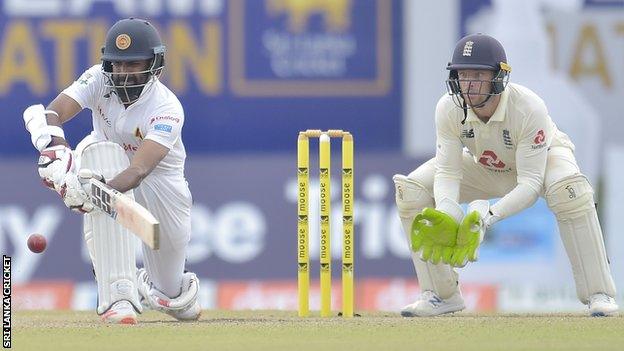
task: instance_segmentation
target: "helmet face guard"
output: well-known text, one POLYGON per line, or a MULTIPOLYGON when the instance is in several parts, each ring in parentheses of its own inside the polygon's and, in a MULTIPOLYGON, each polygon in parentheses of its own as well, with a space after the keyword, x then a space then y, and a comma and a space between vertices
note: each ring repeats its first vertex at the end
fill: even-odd
POLYGON ((107 34, 105 44, 102 49, 102 70, 106 78, 105 86, 117 95, 122 104, 127 105, 134 103, 158 80, 164 67, 165 47, 155 27, 148 21, 136 18, 127 18, 119 21, 113 25, 107 34), (114 72, 112 64, 120 62, 136 62, 145 60, 149 64, 144 70, 131 72, 114 72))
POLYGON ((113 73, 113 62, 123 62, 121 61, 103 61, 102 65, 102 69, 106 79, 105 86, 115 92, 121 103, 126 105, 134 103, 141 97, 143 92, 147 91, 152 84, 159 78, 164 68, 164 53, 158 57, 158 54, 151 60, 150 65, 146 70, 130 72, 125 72, 113 73), (139 79, 138 83, 133 77, 138 75, 139 79))
POLYGON ((506 87, 509 81, 511 67, 505 63, 501 62, 498 70, 489 69, 494 72, 494 77, 490 80, 460 79, 458 73, 457 69, 450 70, 449 77, 446 81, 447 92, 451 95, 456 106, 463 108, 479 108, 485 105, 492 96, 500 95, 506 87), (486 96, 486 99, 480 103, 476 104, 472 103, 470 97, 462 92, 461 83, 468 84, 468 91, 471 91, 471 87, 477 87, 477 93, 470 92, 470 95, 486 96), (482 93, 481 88, 484 83, 491 83, 490 92, 482 93))

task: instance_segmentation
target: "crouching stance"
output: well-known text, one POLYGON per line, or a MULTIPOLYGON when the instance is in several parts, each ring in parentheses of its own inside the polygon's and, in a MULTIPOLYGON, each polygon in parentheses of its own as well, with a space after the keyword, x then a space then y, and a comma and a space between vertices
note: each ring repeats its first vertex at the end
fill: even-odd
POLYGON ((412 251, 412 257, 422 292, 420 299, 402 309, 403 316, 430 316, 459 311, 465 308, 455 267, 462 267, 478 258, 478 248, 489 227, 496 222, 513 215, 530 206, 542 195, 556 217, 561 237, 572 267, 579 301, 587 305, 591 316, 609 316, 617 313, 618 307, 614 300, 615 292, 594 202, 594 190, 578 166, 573 152, 574 146, 567 135, 558 130, 549 115, 544 102, 530 89, 508 82, 510 70, 503 47, 494 38, 481 34, 466 36, 458 42, 449 65, 448 93, 440 99, 436 108, 436 156, 406 176, 395 175, 396 201, 403 227, 412 251), (469 203, 466 215, 458 203, 469 203), (502 198, 491 206, 488 199, 502 198))
POLYGON ((67 207, 84 215, 84 236, 93 265, 98 288, 97 312, 105 322, 132 324, 137 323, 137 316, 145 307, 162 311, 180 320, 196 320, 202 312, 198 301, 199 282, 195 274, 184 271, 187 246, 190 238, 192 198, 184 174, 185 150, 181 136, 184 114, 183 108, 174 94, 158 80, 164 66, 165 49, 155 28, 145 20, 131 18, 117 22, 108 32, 103 50, 102 64, 91 67, 76 81, 55 98, 46 109, 41 105, 30 106, 24 112, 24 120, 34 146, 40 151, 39 173, 45 185, 57 191, 67 207), (133 198, 151 212, 160 223, 160 249, 154 250, 144 244, 142 250, 145 268, 137 272, 135 254, 135 237, 109 217, 91 204, 87 185, 90 177, 97 177, 113 188, 133 198), (61 126, 86 107, 92 111, 93 131, 72 150, 66 140, 61 126))

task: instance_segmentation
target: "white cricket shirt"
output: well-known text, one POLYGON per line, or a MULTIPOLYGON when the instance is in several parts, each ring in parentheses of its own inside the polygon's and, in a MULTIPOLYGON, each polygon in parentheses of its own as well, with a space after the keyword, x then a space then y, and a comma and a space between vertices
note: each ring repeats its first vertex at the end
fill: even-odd
POLYGON ((483 123, 469 108, 465 124, 460 123, 464 118, 464 111, 455 105, 450 95, 446 94, 440 99, 436 107, 436 132, 437 136, 436 159, 436 172, 434 186, 434 192, 436 203, 447 197, 455 201, 459 201, 459 189, 462 176, 462 155, 464 147, 468 150, 476 163, 495 175, 516 177, 518 186, 491 208, 493 212, 503 218, 519 211, 531 205, 542 191, 548 150, 552 146, 565 146, 574 150, 574 146, 565 133, 558 130, 548 113, 545 103, 533 92, 527 88, 517 84, 509 83, 502 94, 497 109, 487 123, 483 123))
POLYGON ((131 160, 144 139, 152 140, 168 148, 169 152, 152 172, 152 176, 163 174, 179 176, 183 174, 186 153, 181 137, 181 131, 184 121, 184 112, 181 104, 173 92, 158 80, 145 88, 139 100, 126 109, 112 90, 105 87, 106 78, 101 69, 101 65, 95 65, 83 73, 80 78, 62 92, 76 101, 83 109, 88 107, 92 112, 93 130, 98 140, 107 140, 121 145, 131 160))

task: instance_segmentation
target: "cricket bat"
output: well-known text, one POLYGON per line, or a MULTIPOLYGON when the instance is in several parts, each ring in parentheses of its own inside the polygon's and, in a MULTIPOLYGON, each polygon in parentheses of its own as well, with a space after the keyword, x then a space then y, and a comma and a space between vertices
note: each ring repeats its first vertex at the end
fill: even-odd
POLYGON ((90 200, 92 204, 138 237, 153 250, 159 249, 159 241, 160 237, 158 220, 144 207, 129 197, 114 189, 97 179, 93 178, 89 180, 91 188, 90 200))

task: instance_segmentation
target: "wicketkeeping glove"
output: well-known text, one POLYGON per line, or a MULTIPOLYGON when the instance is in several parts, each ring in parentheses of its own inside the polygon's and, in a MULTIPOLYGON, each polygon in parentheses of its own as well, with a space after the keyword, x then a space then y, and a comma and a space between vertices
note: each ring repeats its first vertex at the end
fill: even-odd
POLYGON ((458 267, 464 267, 469 261, 473 262, 478 260, 478 250, 486 232, 492 224, 496 222, 499 218, 490 212, 490 208, 489 201, 485 200, 475 200, 469 204, 468 213, 464 218, 459 226, 457 236, 456 245, 452 251, 452 257, 449 263, 453 266, 458 267))
POLYGON ((425 208, 414 220, 410 234, 412 251, 417 252, 421 251, 420 257, 424 261, 429 261, 437 265, 441 261, 446 263, 451 261, 454 248, 456 244, 457 232, 463 212, 458 204, 451 200, 444 199, 437 209, 425 208))

